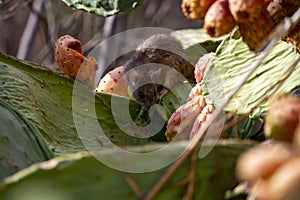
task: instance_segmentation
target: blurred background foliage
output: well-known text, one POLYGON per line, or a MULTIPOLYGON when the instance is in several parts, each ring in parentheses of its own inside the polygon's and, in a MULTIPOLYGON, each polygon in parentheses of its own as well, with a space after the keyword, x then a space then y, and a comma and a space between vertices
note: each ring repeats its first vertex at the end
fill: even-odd
POLYGON ((187 28, 197 28, 202 27, 202 21, 194 21, 186 19, 181 10, 181 0, 144 0, 142 4, 131 12, 126 14, 118 14, 107 18, 95 15, 79 10, 75 10, 69 7, 60 0, 29 0, 25 1, 15 0, 2 0, 2 5, 0 5, 0 25, 1 29, 0 34, 0 52, 20 58, 42 64, 50 68, 55 68, 54 59, 54 42, 62 35, 68 34, 82 41, 84 54, 86 54, 103 40, 120 32, 130 29, 142 27, 161 27, 175 30, 187 28))

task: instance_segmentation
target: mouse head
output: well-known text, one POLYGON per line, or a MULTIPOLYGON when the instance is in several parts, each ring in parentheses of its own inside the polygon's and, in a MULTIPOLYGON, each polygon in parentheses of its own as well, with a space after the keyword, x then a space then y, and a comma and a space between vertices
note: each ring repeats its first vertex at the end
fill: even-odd
POLYGON ((138 101, 143 104, 146 109, 150 109, 151 106, 155 104, 159 104, 162 98, 168 91, 169 90, 157 81, 161 75, 161 69, 154 70, 150 70, 152 69, 146 71, 135 68, 131 70, 126 74, 126 78, 129 83, 130 89, 131 92, 132 90, 133 97, 138 101))

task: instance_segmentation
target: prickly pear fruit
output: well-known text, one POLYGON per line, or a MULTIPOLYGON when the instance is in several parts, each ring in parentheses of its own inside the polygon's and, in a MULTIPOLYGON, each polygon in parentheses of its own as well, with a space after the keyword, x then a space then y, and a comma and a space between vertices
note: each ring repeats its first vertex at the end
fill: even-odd
POLYGON ((299 114, 299 119, 297 127, 294 133, 293 143, 295 144, 296 148, 300 149, 300 116, 299 114))
POLYGON ((80 68, 82 67, 78 80, 83 82, 93 89, 94 85, 94 79, 96 71, 98 68, 98 64, 96 60, 92 58, 86 58, 82 53, 82 46, 80 41, 68 35, 66 35, 61 37, 56 41, 55 46, 55 58, 57 66, 60 72, 66 74, 73 79, 76 79, 78 73, 80 68))
POLYGON ((195 76, 196 82, 199 83, 201 82, 204 76, 205 71, 207 66, 210 61, 215 55, 215 53, 207 53, 200 57, 195 66, 194 74, 195 76))
POLYGON ((94 84, 95 80, 96 71, 98 68, 98 63, 94 58, 90 57, 88 58, 86 58, 81 65, 80 69, 78 72, 77 79, 82 82, 84 83, 91 88, 94 88, 95 82, 94 84))
POLYGON ((230 12, 228 4, 228 0, 219 0, 214 2, 208 10, 205 16, 204 23, 204 27, 206 31, 209 35, 213 37, 217 37, 228 33, 235 27, 236 23, 231 13, 230 12))
POLYGON ((240 23, 239 26, 240 31, 244 41, 246 42, 250 50, 254 50, 263 42, 267 35, 271 32, 273 27, 273 23, 270 17, 268 12, 265 10, 263 10, 260 15, 259 14, 258 20, 253 21, 249 21, 246 23, 240 23))
POLYGON ((197 96, 203 95, 202 94, 202 87, 200 83, 197 83, 192 89, 188 96, 187 101, 189 101, 196 97, 197 96))
POLYGON ((300 193, 299 189, 300 185, 300 157, 296 157, 298 158, 291 159, 289 160, 277 170, 273 174, 268 181, 268 188, 270 196, 269 199, 274 200, 296 200, 300 199, 300 193))
POLYGON ((170 118, 167 125, 167 130, 165 134, 167 138, 168 141, 177 140, 188 139, 194 122, 205 106, 206 104, 204 97, 202 95, 198 96, 197 96, 191 100, 179 107, 173 114, 170 118))
POLYGON ((212 110, 213 112, 213 105, 209 104, 207 104, 203 109, 200 114, 195 121, 194 120, 193 126, 190 133, 189 139, 191 140, 199 131, 203 124, 210 121, 212 110))
POLYGON ((299 169, 300 165, 300 161, 299 152, 294 149, 291 145, 285 142, 269 141, 266 143, 260 144, 252 148, 241 155, 238 160, 236 170, 237 179, 250 183, 250 193, 248 197, 250 199, 254 198, 260 200, 294 200, 299 199, 300 195, 299 189, 300 185, 300 173, 299 169))
POLYGON ((60 72, 67 74, 69 76, 74 79, 76 78, 78 71, 85 58, 82 54, 82 49, 81 42, 78 40, 68 35, 60 37, 56 42, 55 45, 55 58, 57 66, 60 72))
POLYGON ((100 82, 96 89, 96 92, 101 92, 112 93, 124 96, 129 96, 128 93, 128 82, 123 78, 124 76, 124 67, 122 66, 120 66, 107 73, 100 81, 100 82))
POLYGON ((250 149, 241 155, 238 160, 236 168, 236 174, 238 179, 242 181, 249 181, 254 182, 259 179, 266 179, 270 177, 274 172, 288 160, 295 157, 294 153, 288 144, 282 143, 273 142, 271 143, 264 143, 256 146, 250 149), (254 170, 258 168, 260 170, 254 170))
POLYGON ((289 94, 281 94, 273 99, 270 104, 270 107, 267 113, 265 120, 265 124, 264 131, 266 136, 274 139, 286 141, 290 142, 293 140, 295 131, 298 125, 300 113, 300 98, 289 94))
POLYGON ((254 21, 259 20, 261 19, 257 16, 260 16, 260 14, 265 8, 265 4, 264 0, 228 0, 229 2, 229 8, 235 20, 239 23, 248 23, 250 19, 251 20, 254 21))
POLYGON ((215 0, 183 0, 181 5, 184 15, 190 19, 196 20, 204 18, 205 14, 210 6, 212 5, 215 0))

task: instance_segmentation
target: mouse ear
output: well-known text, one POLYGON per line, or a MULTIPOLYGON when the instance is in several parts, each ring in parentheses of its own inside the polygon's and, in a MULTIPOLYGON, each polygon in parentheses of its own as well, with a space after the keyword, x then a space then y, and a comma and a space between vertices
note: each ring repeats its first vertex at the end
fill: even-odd
POLYGON ((151 73, 150 76, 151 80, 159 80, 160 76, 161 78, 162 72, 162 68, 160 68, 156 70, 151 73))
POLYGON ((131 70, 126 73, 125 74, 125 78, 131 85, 135 83, 137 83, 137 82, 139 78, 139 72, 138 74, 137 70, 133 69, 131 70))

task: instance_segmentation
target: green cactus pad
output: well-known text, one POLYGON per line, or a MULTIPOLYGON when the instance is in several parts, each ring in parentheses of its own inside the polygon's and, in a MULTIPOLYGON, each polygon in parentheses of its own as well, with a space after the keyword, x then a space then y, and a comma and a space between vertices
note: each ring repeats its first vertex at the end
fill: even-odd
MULTIPOLYGON (((18 60, 12 57, 0 54, 0 99, 4 100, 20 113, 28 120, 38 128, 45 138, 50 146, 51 150, 57 155, 68 153, 74 153, 86 149, 79 138, 74 122, 73 116, 72 101, 73 87, 74 81, 58 73, 43 66, 18 60)), ((116 125, 115 120, 112 114, 111 105, 111 94, 101 93, 95 94, 95 104, 92 105, 97 112, 97 118, 108 139, 116 145, 139 145, 152 142, 147 138, 135 138, 125 133, 116 125)), ((132 120, 139 124, 147 124, 149 119, 144 116, 141 120, 138 115, 142 110, 141 105, 134 101, 115 95, 113 97, 122 102, 129 101, 129 108, 132 120)), ((88 112, 82 112, 80 115, 82 119, 93 119, 88 112)), ((93 92, 82 85, 82 92, 89 94, 93 92)), ((96 120, 90 127, 99 126, 96 120)))
POLYGON ((0 99, 0 122, 1 120, 0 132, 0 182, 6 177, 16 172, 29 166, 34 163, 44 161, 52 158, 52 154, 47 145, 43 137, 39 131, 25 119, 15 110, 8 104, 4 101, 0 99))
MULTIPOLYGON (((296 61, 299 56, 296 52, 293 51, 291 45, 281 41, 278 42, 267 57, 259 67, 225 108, 226 111, 236 111, 240 114, 244 114, 249 112, 253 108, 270 92, 272 86, 277 85, 287 72, 289 67, 296 61)), ((259 58, 259 54, 257 55, 249 50, 246 44, 236 33, 235 36, 226 38, 218 48, 215 56, 208 65, 203 82, 206 86, 206 90, 207 94, 219 93, 221 99, 228 95, 242 78, 249 70, 253 63, 259 58), (207 90, 211 90, 208 93, 207 90)), ((299 62, 292 74, 276 92, 276 94, 286 92, 290 92, 295 88, 300 86, 300 64, 299 62)), ((262 117, 268 109, 268 104, 264 103, 259 106, 253 113, 253 117, 262 117)))
POLYGON ((114 15, 120 13, 125 13, 129 12, 141 4, 143 0, 61 0, 69 6, 74 8, 77 9, 83 10, 94 14, 106 17, 114 15))
POLYGON ((201 55, 203 55, 207 53, 216 51, 217 47, 219 46, 223 39, 224 39, 229 36, 228 35, 224 35, 219 37, 212 37, 208 35, 204 29, 181 29, 183 30, 178 30, 173 32, 171 35, 180 41, 182 45, 189 57, 192 62, 195 63, 197 62, 201 55))
MULTIPOLYGON (((6 179, 0 187, 0 200, 15 200, 20 199, 27 200, 50 199, 61 200, 70 199, 74 200, 85 199, 89 200, 104 199, 122 199, 127 200, 140 199, 133 191, 128 184, 125 177, 129 180, 135 180, 136 184, 140 187, 142 195, 146 195, 166 171, 168 167, 149 173, 132 174, 122 173, 115 170, 104 165, 86 152, 58 157, 46 162, 36 164, 6 179)), ((224 199, 224 194, 226 190, 231 189, 237 184, 234 174, 236 160, 240 154, 253 145, 253 143, 247 142, 219 141, 209 154, 205 157, 197 160, 195 170, 195 187, 193 199, 204 199, 209 200, 224 199)), ((155 199, 182 199, 187 187, 184 181, 188 175, 190 168, 189 158, 175 173, 155 199)), ((188 142, 177 142, 170 144, 173 146, 168 151, 163 153, 158 157, 149 160, 141 158, 133 163, 146 166, 145 168, 154 162, 158 162, 169 158, 173 152, 184 150, 188 146, 188 142)), ((145 153, 152 151, 164 145, 145 145, 131 149, 135 152, 145 153)), ((101 153, 111 158, 118 162, 123 155, 111 150, 106 150, 101 153)), ((207 142, 202 148, 211 146, 207 142)))

